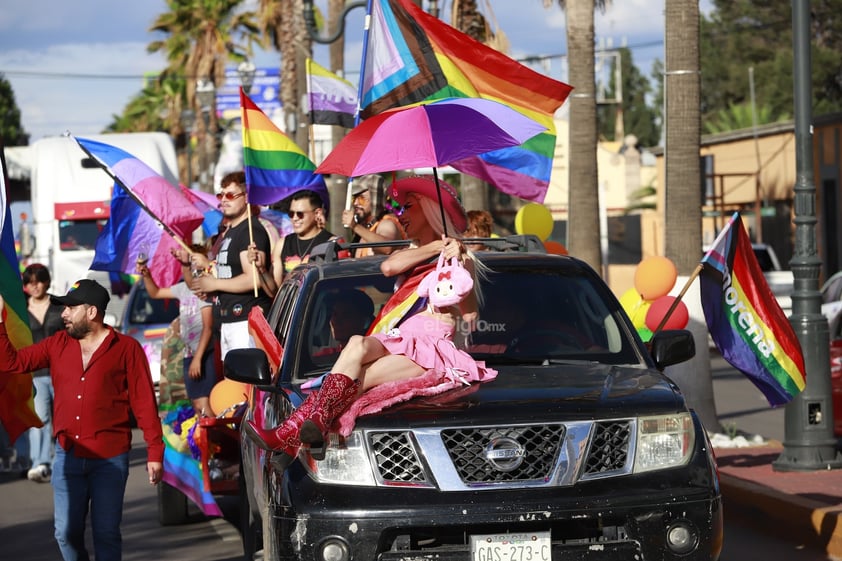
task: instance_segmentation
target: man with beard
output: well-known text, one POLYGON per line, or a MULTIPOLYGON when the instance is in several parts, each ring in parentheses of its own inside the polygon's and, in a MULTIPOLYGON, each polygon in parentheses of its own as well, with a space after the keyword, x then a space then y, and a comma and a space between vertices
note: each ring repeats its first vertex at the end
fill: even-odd
MULTIPOLYGON (((397 218, 387 208, 382 176, 376 175, 367 175, 354 180, 352 184, 352 209, 344 210, 342 216, 342 224, 352 232, 352 242, 381 242, 405 239, 405 234, 397 218)), ((363 257, 373 255, 374 253, 389 254, 397 248, 391 247, 360 248, 355 251, 355 257, 363 257)))
POLYGON ((264 313, 269 309, 273 292, 268 293, 262 289, 263 283, 258 281, 259 287, 255 294, 255 278, 253 274, 253 258, 248 257, 250 242, 262 257, 271 253, 270 238, 262 224, 255 218, 248 220, 249 214, 245 172, 232 172, 223 177, 220 191, 217 195, 223 216, 229 227, 219 237, 215 266, 215 276, 206 272, 211 268, 209 259, 200 253, 191 253, 187 262, 182 251, 175 254, 184 266, 190 265, 196 272, 207 271, 189 282, 190 288, 198 293, 212 296, 214 301, 214 314, 219 323, 221 359, 232 349, 254 347, 254 342, 248 330, 248 315, 254 306, 259 306, 264 313))
POLYGON ((150 484, 155 485, 162 481, 164 448, 153 383, 145 353, 139 343, 131 337, 117 332, 102 321, 110 297, 106 289, 93 280, 84 279, 76 282, 64 297, 51 296, 51 300, 64 307, 61 316, 66 328, 32 345, 16 350, 9 339, 2 317, 4 302, 0 297, 0 377, 49 367, 55 392, 53 426, 57 445, 53 464, 54 514, 55 536, 64 560, 89 559, 85 544, 85 518, 89 511, 95 556, 99 560, 120 560, 122 543, 120 528, 131 446, 130 413, 134 414, 147 446, 147 470, 150 484))

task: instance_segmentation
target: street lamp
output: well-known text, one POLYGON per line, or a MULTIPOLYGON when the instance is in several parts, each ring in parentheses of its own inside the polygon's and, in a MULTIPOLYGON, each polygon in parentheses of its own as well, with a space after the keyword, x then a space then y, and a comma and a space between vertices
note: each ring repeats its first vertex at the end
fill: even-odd
POLYGON ((250 60, 245 60, 239 64, 237 70, 241 85, 246 95, 249 94, 253 85, 256 71, 255 65, 250 60))
POLYGON ((215 88, 213 82, 205 77, 197 81, 196 92, 196 97, 198 101, 202 115, 204 126, 204 133, 202 145, 202 157, 203 163, 200 173, 200 185, 202 190, 208 192, 212 192, 212 185, 209 185, 209 179, 212 175, 210 169, 212 164, 209 152, 209 140, 214 137, 208 134, 211 122, 210 113, 215 101, 215 88))
POLYGON ((186 109, 181 112, 180 122, 185 135, 186 147, 186 184, 189 189, 192 185, 192 171, 191 167, 192 161, 191 138, 195 116, 194 110, 186 109))

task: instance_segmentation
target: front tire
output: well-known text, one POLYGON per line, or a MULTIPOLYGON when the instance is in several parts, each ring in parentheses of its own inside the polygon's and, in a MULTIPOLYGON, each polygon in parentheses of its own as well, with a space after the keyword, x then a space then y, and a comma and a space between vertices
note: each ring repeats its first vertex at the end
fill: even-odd
POLYGON ((255 561, 256 555, 262 548, 262 536, 260 524, 256 519, 251 509, 248 498, 248 493, 241 467, 239 495, 240 528, 243 547, 243 557, 244 561, 255 561))
POLYGON ((187 497, 179 491, 165 482, 160 482, 157 487, 158 505, 158 518, 160 526, 168 526, 182 524, 186 522, 188 517, 188 510, 187 497))

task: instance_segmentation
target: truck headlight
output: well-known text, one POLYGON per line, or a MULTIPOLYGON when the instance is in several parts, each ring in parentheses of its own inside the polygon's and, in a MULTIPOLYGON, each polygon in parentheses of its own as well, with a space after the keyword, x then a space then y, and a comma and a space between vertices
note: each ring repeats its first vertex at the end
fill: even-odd
POLYGON ((330 435, 331 442, 326 451, 325 459, 317 462, 308 456, 305 465, 312 478, 321 483, 362 486, 375 486, 375 481, 371 466, 361 434, 355 431, 344 439, 335 434, 330 435))
POLYGON ((690 413, 679 413, 679 414, 644 417, 638 418, 638 433, 633 472, 637 473, 683 465, 688 462, 694 446, 695 435, 693 422, 690 413))

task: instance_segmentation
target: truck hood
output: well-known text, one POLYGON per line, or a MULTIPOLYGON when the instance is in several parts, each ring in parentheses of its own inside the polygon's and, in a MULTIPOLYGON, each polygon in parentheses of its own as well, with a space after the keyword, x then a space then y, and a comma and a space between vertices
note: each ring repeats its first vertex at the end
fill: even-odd
POLYGON ((685 402, 676 385, 659 371, 642 368, 593 364, 501 367, 497 379, 451 390, 435 396, 419 397, 386 409, 379 413, 358 418, 356 425, 369 428, 388 428, 461 424, 468 422, 473 425, 498 424, 502 418, 512 423, 533 422, 551 422, 628 417, 632 411, 634 415, 663 414, 686 410, 685 402))

